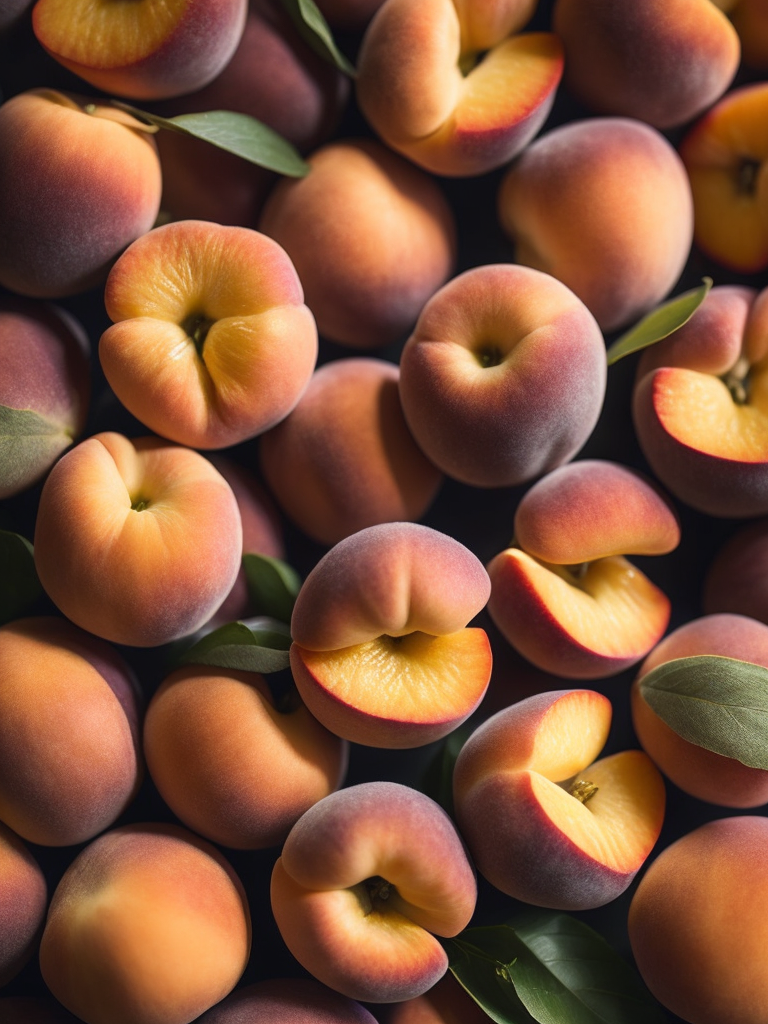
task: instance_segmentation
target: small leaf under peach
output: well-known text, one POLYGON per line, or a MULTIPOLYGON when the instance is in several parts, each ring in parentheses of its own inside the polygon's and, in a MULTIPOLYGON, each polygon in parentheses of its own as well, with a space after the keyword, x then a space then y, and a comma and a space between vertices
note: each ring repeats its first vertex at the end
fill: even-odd
POLYGON ((713 284, 712 278, 704 277, 702 285, 684 293, 664 303, 645 316, 633 327, 618 338, 607 350, 607 362, 609 367, 626 356, 650 346, 675 332, 689 320, 705 299, 713 284))
POLYGON ((269 627, 259 626, 251 627, 242 622, 228 623, 206 635, 183 654, 179 660, 181 664, 197 664, 265 674, 279 671, 289 666, 290 636, 278 621, 273 621, 269 627))

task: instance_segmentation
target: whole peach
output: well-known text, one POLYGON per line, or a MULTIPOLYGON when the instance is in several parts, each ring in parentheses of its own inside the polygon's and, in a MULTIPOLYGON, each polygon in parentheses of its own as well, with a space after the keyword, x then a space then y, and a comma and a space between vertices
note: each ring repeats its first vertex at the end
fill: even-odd
POLYGON ((0 988, 13 978, 30 958, 42 927, 47 906, 47 887, 45 878, 36 860, 15 833, 0 822, 0 988))
POLYGON ((311 979, 301 978, 279 978, 259 982, 237 990, 201 1017, 198 1024, 377 1024, 371 1013, 360 1004, 311 979))
POLYGON ((737 530, 721 547, 709 567, 705 578, 702 599, 703 610, 706 614, 729 613, 747 616, 768 625, 768 519, 762 518, 737 530))

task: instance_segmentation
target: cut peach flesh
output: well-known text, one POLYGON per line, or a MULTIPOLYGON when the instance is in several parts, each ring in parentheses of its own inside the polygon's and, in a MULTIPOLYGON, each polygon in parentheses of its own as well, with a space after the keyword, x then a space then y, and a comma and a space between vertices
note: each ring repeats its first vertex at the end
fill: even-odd
POLYGON ((418 631, 396 639, 384 636, 350 647, 320 653, 302 648, 302 661, 329 694, 344 704, 375 717, 412 722, 429 722, 463 716, 476 705, 485 689, 490 675, 490 657, 487 638, 483 630, 469 628, 442 636, 432 636, 418 631))
POLYGON ((611 722, 611 707, 609 703, 595 700, 592 692, 577 690, 560 698, 548 709, 537 730, 535 740, 527 766, 530 770, 543 775, 555 782, 561 782, 569 779, 595 760, 607 741, 611 722))
POLYGON ((39 0, 35 10, 35 25, 37 34, 51 50, 68 60, 92 67, 122 67, 139 61, 158 49, 185 15, 190 0, 165 0, 160 4, 135 1, 119 2, 112 0, 39 0))
POLYGON ((747 404, 736 404, 726 384, 718 377, 685 369, 664 369, 658 372, 654 382, 654 402, 661 424, 670 435, 686 446, 715 457, 745 462, 763 462, 768 460, 768 362, 752 369, 749 382, 749 396, 747 404))
POLYGON ((626 751, 596 762, 579 774, 577 781, 587 782, 598 788, 584 803, 571 794, 568 789, 536 773, 531 773, 531 786, 536 799, 553 824, 592 859, 618 872, 634 871, 650 850, 658 837, 663 817, 665 796, 663 782, 649 758, 640 751, 626 751))

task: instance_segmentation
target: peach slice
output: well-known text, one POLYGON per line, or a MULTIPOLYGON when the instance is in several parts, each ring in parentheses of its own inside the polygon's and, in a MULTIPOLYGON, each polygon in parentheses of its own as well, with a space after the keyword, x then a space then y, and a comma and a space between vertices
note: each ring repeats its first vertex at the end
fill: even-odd
POLYGON ((445 972, 449 961, 435 935, 451 937, 467 926, 475 908, 476 888, 474 874, 452 821, 436 803, 417 791, 393 782, 369 782, 341 790, 316 804, 300 818, 289 835, 273 871, 271 891, 272 907, 280 932, 293 955, 319 980, 354 1000, 392 1002, 415 997, 429 989, 445 972))
POLYGON ((472 734, 457 758, 454 779, 454 801, 460 830, 482 875, 504 893, 536 905, 565 910, 589 909, 609 902, 625 890, 655 844, 663 822, 665 799, 664 783, 650 759, 640 751, 626 751, 595 761, 608 736, 612 712, 610 700, 592 690, 553 691, 532 696, 496 714, 472 734))

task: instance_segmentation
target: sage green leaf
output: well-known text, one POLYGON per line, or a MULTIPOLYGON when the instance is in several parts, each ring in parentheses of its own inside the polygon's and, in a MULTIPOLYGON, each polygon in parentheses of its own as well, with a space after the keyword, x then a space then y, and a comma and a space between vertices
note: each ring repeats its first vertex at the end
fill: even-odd
POLYGON ((290 635, 277 622, 268 627, 250 627, 241 621, 225 625, 207 634, 182 655, 180 659, 180 664, 197 664, 251 672, 268 673, 279 671, 289 666, 290 635))
POLYGON ((295 601, 301 586, 301 579, 294 569, 284 561, 269 556, 256 554, 245 554, 243 560, 249 596, 256 612, 261 615, 269 616, 283 623, 289 623, 295 601))
POLYGON ((650 346, 675 332, 692 317, 706 297, 713 283, 711 278, 704 276, 702 285, 695 289, 686 292, 661 305, 641 319, 636 325, 626 332, 610 346, 607 352, 607 361, 609 366, 626 356, 650 346))
POLYGON ((51 467, 58 457, 72 442, 72 437, 57 424, 31 410, 20 410, 0 405, 0 493, 13 494, 33 484, 51 467))
POLYGON ((468 928, 454 938, 441 940, 449 958, 449 968, 456 979, 468 994, 496 1024, 534 1024, 534 1020, 518 997, 509 972, 522 946, 512 929, 506 926, 468 928))
POLYGON ((311 168, 301 157, 293 145, 265 124, 246 114, 219 110, 178 115, 171 118, 165 118, 140 110, 121 101, 112 100, 113 105, 154 126, 200 139, 262 167, 290 177, 304 177, 311 168))
POLYGON ((32 545, 27 539, 16 533, 0 529, 0 626, 24 615, 42 593, 42 589, 36 572, 32 545))
POLYGON ((339 49, 324 17, 313 0, 282 0, 283 6, 290 16, 300 34, 312 49, 324 59, 333 64, 346 75, 354 78, 356 74, 355 68, 339 49))
POLYGON ((659 665, 641 679, 638 685, 643 698, 657 715, 682 738, 708 750, 737 760, 750 767, 768 770, 768 669, 760 665, 725 657, 704 655, 677 659, 659 665))

